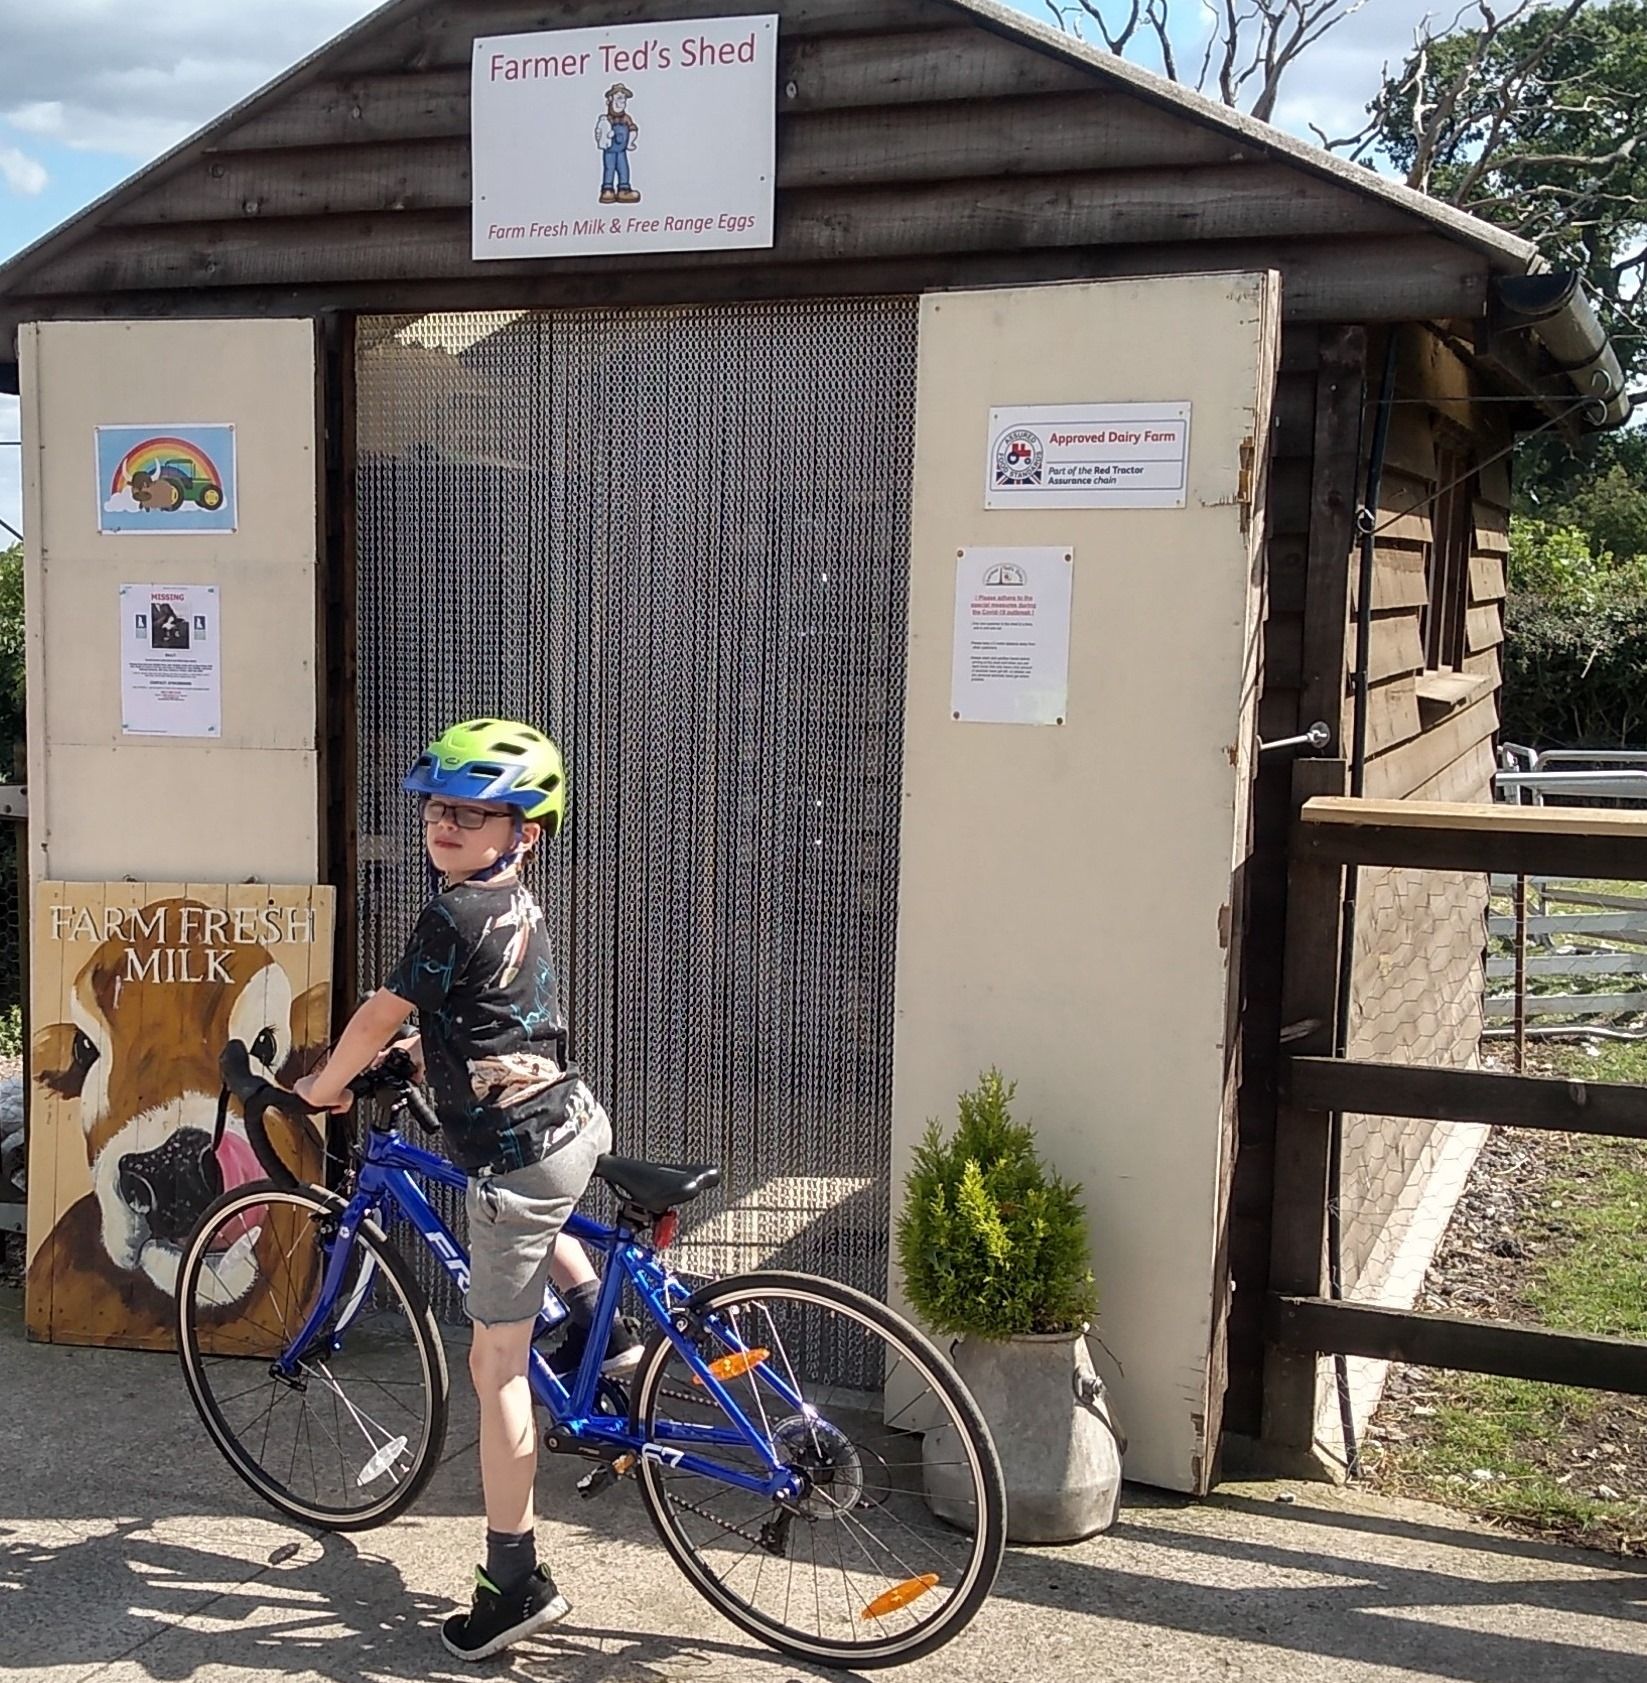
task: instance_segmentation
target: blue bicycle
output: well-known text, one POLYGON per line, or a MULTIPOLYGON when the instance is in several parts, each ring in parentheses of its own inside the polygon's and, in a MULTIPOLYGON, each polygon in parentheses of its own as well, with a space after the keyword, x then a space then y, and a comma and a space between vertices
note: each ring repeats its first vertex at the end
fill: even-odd
MULTIPOLYGON (((588 1459, 585 1497, 632 1482, 666 1550, 710 1604, 752 1636, 793 1657, 866 1669, 914 1660, 955 1637, 990 1593, 1004 1549, 1005 1494, 997 1455, 977 1405, 932 1342, 883 1304, 835 1282, 794 1273, 758 1272, 691 1288, 663 1261, 684 1205, 719 1183, 716 1166, 670 1167, 608 1155, 596 1169, 617 1202, 612 1226, 575 1213, 567 1230, 606 1259, 595 1321, 580 1368, 563 1383, 534 1344, 529 1376, 550 1451, 588 1459), (599 1374, 608 1332, 628 1290, 653 1329, 626 1389, 599 1374)), ((337 1192, 296 1179, 269 1136, 270 1112, 295 1132, 313 1126, 302 1103, 255 1072, 242 1044, 224 1051, 218 1131, 234 1126, 228 1097, 238 1098, 247 1139, 270 1178, 230 1189, 207 1210, 184 1250, 177 1286, 179 1347, 185 1380, 208 1431, 241 1479, 282 1513, 308 1525, 345 1532, 383 1524, 407 1510, 437 1468, 446 1430, 450 1379, 441 1334, 426 1297, 387 1230, 391 1221, 407 1222, 463 1290, 467 1256, 418 1183, 462 1189, 464 1174, 403 1136, 407 1120, 437 1126, 406 1061, 393 1058, 356 1080, 357 1095, 386 1100, 387 1119, 369 1125, 337 1192)), ((550 1293, 537 1332, 548 1332, 565 1310, 550 1293)))

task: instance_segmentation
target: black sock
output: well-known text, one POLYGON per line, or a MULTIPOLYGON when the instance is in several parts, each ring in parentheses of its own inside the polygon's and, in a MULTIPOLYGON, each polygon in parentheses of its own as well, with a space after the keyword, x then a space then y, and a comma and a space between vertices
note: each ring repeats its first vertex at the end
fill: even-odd
POLYGON ((519 1533, 498 1532, 488 1528, 486 1534, 486 1555, 485 1576, 499 1593, 506 1595, 522 1587, 538 1563, 534 1532, 530 1531, 519 1533))
POLYGON ((600 1282, 596 1279, 560 1292, 560 1296, 567 1307, 572 1325, 586 1331, 592 1326, 600 1289, 600 1282))

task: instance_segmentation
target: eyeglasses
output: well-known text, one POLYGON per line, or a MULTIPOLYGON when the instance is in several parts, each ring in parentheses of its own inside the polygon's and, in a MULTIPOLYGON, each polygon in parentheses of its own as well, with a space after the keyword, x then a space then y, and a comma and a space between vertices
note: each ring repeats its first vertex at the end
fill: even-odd
POLYGON ((449 820, 460 829, 474 831, 482 829, 489 820, 506 814, 471 806, 457 804, 438 798, 430 798, 423 803, 422 819, 425 826, 431 826, 449 820))

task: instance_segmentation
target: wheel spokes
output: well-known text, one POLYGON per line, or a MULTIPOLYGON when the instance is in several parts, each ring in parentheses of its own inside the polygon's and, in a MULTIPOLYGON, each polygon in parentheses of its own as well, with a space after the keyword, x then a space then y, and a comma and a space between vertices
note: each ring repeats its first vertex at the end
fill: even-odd
MULTIPOLYGON (((983 1570, 985 1546, 978 1518, 986 1495, 986 1472, 956 1405, 925 1361, 870 1318, 818 1294, 718 1302, 705 1311, 695 1339, 698 1354, 799 1486, 800 1496, 774 1500, 688 1470, 650 1463, 642 1471, 682 1549, 720 1597, 775 1634, 835 1654, 911 1645, 955 1616, 971 1616, 960 1604, 983 1570), (929 1511, 923 1488, 923 1467, 947 1475, 946 1523, 929 1511)), ((672 1348, 645 1404, 650 1432, 662 1421, 698 1426, 722 1420, 714 1399, 672 1348)), ((754 1446, 707 1451, 709 1459, 738 1472, 763 1477, 764 1459, 754 1446)))
MULTIPOLYGON (((371 1256, 365 1236, 356 1240, 363 1261, 344 1270, 344 1286, 288 1374, 275 1365, 309 1321, 320 1300, 328 1260, 326 1210, 302 1194, 258 1193, 267 1233, 261 1282, 247 1294, 253 1310, 220 1329, 221 1311, 203 1285, 216 1245, 197 1236, 190 1253, 202 1259, 178 1285, 191 1295, 182 1307, 196 1344, 192 1367, 198 1401, 226 1456, 277 1505, 292 1504, 323 1522, 355 1521, 391 1500, 420 1467, 433 1427, 434 1385, 413 1309, 393 1271, 371 1256)), ((222 1228, 245 1219, 232 1205, 216 1217, 222 1228)))

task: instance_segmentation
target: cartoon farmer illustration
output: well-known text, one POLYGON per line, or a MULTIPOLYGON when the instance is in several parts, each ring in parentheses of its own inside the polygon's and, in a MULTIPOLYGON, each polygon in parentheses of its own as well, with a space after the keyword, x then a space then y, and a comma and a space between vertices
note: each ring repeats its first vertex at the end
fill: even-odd
POLYGON ((603 171, 600 203, 638 204, 642 195, 631 187, 628 153, 635 148, 638 126, 627 110, 627 104, 634 92, 619 82, 607 90, 605 111, 595 126, 595 142, 603 157, 603 171))

